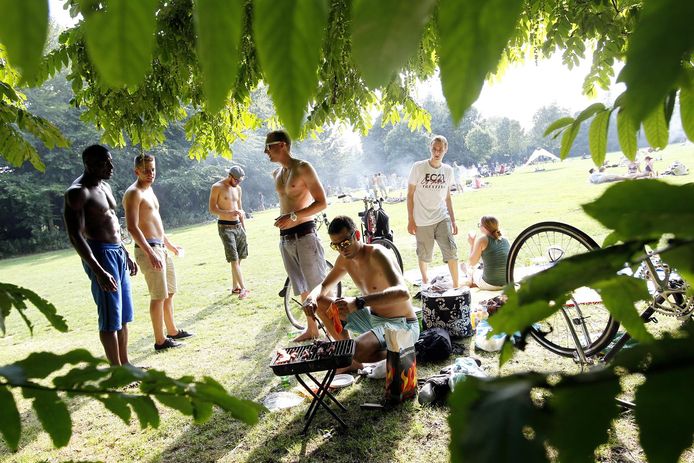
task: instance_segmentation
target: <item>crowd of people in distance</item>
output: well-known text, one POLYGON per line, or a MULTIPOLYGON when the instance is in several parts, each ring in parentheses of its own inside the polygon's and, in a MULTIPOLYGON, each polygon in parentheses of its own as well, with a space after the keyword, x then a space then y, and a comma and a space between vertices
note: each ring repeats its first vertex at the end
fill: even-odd
POLYGON ((645 178, 653 178, 658 176, 654 166, 654 158, 650 155, 646 155, 644 159, 645 164, 642 170, 639 160, 635 158, 633 161, 629 161, 627 165, 627 171, 625 175, 612 174, 605 172, 608 166, 604 165, 598 168, 599 169, 593 168, 589 169, 589 174, 588 181, 593 184, 607 183, 625 180, 645 178))

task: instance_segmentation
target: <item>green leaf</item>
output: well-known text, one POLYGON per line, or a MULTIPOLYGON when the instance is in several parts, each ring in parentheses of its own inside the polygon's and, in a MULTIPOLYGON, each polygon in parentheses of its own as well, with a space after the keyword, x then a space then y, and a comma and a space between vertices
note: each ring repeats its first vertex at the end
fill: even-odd
POLYGON ((212 0, 194 0, 194 20, 197 37, 196 44, 197 53, 203 73, 203 89, 207 103, 207 108, 210 113, 215 113, 223 107, 229 91, 236 80, 238 68, 239 44, 240 44, 244 13, 244 4, 240 1, 212 0))
POLYGON ((248 400, 242 400, 229 395, 223 387, 223 386, 210 377, 205 377, 203 383, 196 383, 195 392, 197 397, 202 400, 206 400, 217 405, 226 411, 231 413, 233 417, 242 421, 248 424, 257 424, 259 412, 265 410, 263 406, 248 400))
POLYGON ((465 112, 479 96, 485 79, 488 73, 495 71, 503 50, 506 46, 510 37, 514 31, 523 2, 519 0, 496 0, 478 1, 440 0, 437 19, 439 34, 439 44, 438 49, 442 88, 455 123, 459 123, 465 112))
POLYGON ((620 147, 627 158, 633 161, 637 152, 638 147, 637 144, 637 135, 638 127, 627 114, 623 109, 620 109, 617 115, 617 130, 620 147))
POLYGON ((50 436, 55 447, 63 447, 69 442, 72 432, 72 423, 70 414, 65 403, 59 397, 56 391, 48 390, 30 389, 24 388, 23 393, 25 398, 34 399, 32 405, 44 429, 50 436))
POLYGON ((511 333, 524 329, 533 323, 544 319, 561 308, 573 290, 584 286, 593 287, 595 282, 613 278, 634 253, 643 249, 643 242, 630 242, 623 244, 572 256, 561 260, 551 268, 542 271, 522 281, 519 288, 507 287, 504 293, 509 297, 503 309, 488 319, 495 332, 511 333))
POLYGON ((661 254, 661 258, 670 265, 691 285, 694 280, 694 243, 677 241, 674 240, 669 243, 673 250, 662 252, 661 254))
POLYGON ((328 4, 326 0, 284 0, 280 2, 273 0, 254 0, 253 25, 254 35, 258 56, 269 91, 279 116, 291 136, 295 137, 300 134, 304 114, 310 101, 315 94, 318 82, 318 67, 320 60, 320 52, 327 25, 328 13, 328 4))
POLYGON ((123 398, 131 405, 137 416, 142 430, 148 426, 152 426, 154 428, 158 428, 160 421, 159 414, 154 402, 150 397, 146 396, 123 395, 123 398))
POLYGON ((663 148, 667 147, 668 141, 668 128, 663 109, 660 105, 653 112, 649 114, 643 122, 644 131, 646 138, 651 146, 657 148, 663 148))
POLYGON ((666 95, 675 85, 682 72, 681 64, 683 57, 691 55, 694 48, 694 29, 691 22, 694 17, 694 2, 679 0, 650 0, 644 2, 637 26, 630 40, 626 58, 626 64, 621 73, 618 80, 625 83, 627 87, 625 94, 625 107, 635 124, 642 121, 660 105, 666 95))
POLYGON ((355 63, 360 70, 368 87, 375 88, 386 85, 406 62, 408 58, 416 53, 425 26, 429 20, 433 8, 436 4, 436 0, 380 0, 376 2, 369 0, 355 0, 352 5, 352 52, 355 63))
POLYGON ((99 397, 94 397, 98 400, 105 406, 105 408, 120 418, 127 425, 129 424, 131 416, 131 410, 126 399, 124 399, 121 394, 114 394, 114 395, 99 397))
POLYGON ((206 422, 212 415, 213 409, 213 405, 209 402, 202 401, 194 398, 190 401, 193 407, 193 413, 194 421, 199 424, 206 422))
POLYGON ((67 364, 75 364, 85 362, 92 364, 96 364, 103 363, 103 360, 95 357, 88 351, 84 349, 76 349, 63 354, 56 354, 48 352, 36 352, 31 354, 23 360, 15 362, 15 365, 23 369, 26 378, 44 378, 55 371, 60 369, 67 364))
POLYGON ((53 327, 59 331, 66 332, 68 328, 64 318, 57 313, 57 309, 54 305, 31 290, 8 283, 0 283, 0 294, 6 297, 0 297, 0 311, 7 311, 8 314, 12 305, 19 310, 21 306, 14 305, 11 302, 19 300, 29 300, 46 318, 53 327), (9 301, 10 305, 4 305, 8 303, 9 301))
POLYGON ((594 165, 599 166, 603 165, 605 159, 607 146, 607 138, 609 121, 611 112, 607 110, 597 113, 591 124, 589 130, 589 146, 594 165))
POLYGON ((167 395, 159 394, 155 394, 155 398, 161 403, 166 406, 177 410, 186 415, 193 415, 194 411, 193 407, 190 400, 184 396, 167 395))
POLYGON ((639 427, 640 442, 649 462, 678 462, 683 451, 691 446, 694 433, 694 402, 690 400, 677 400, 691 395, 691 382, 694 377, 694 368, 690 363, 662 371, 647 374, 646 382, 639 387, 635 395, 636 408, 635 417, 639 427))
POLYGON ((633 303, 642 300, 650 300, 650 296, 644 280, 622 275, 610 279, 595 283, 594 287, 601 295, 603 302, 614 318, 620 322, 634 339, 645 343, 654 341, 653 336, 647 331, 638 311, 633 303))
POLYGON ((517 461, 543 462, 547 460, 542 441, 538 438, 528 439, 525 434, 528 428, 534 428, 538 424, 536 420, 537 413, 529 392, 542 380, 540 375, 532 374, 522 378, 501 378, 491 381, 470 377, 457 385, 448 402, 451 411, 448 419, 451 432, 450 450, 451 462, 455 463, 472 462, 494 462, 517 461))
POLYGON ((620 391, 619 379, 614 377, 609 381, 587 383, 575 380, 568 384, 562 383, 554 390, 549 402, 551 409, 551 422, 547 429, 550 442, 559 451, 559 460, 565 463, 595 461, 594 450, 598 445, 607 441, 612 420, 617 418, 618 410, 615 398, 620 391))
POLYGON ((543 137, 546 137, 553 132, 558 129, 568 126, 574 122, 574 118, 570 117, 563 117, 556 120, 549 125, 544 132, 543 137))
POLYGON ((605 106, 601 103, 594 103, 589 106, 582 111, 576 118, 575 124, 579 124, 585 121, 594 115, 602 111, 606 110, 605 106))
POLYGON ((0 431, 9 448, 13 451, 17 450, 21 432, 21 422, 20 417, 13 395, 7 386, 0 385, 0 431))
POLYGON ((513 344, 511 341, 509 336, 507 336, 504 341, 500 354, 499 367, 503 366, 507 361, 511 360, 515 352, 515 349, 513 344))
POLYGON ((569 154, 572 145, 580 129, 580 123, 574 122, 564 131, 561 140, 560 157, 563 161, 569 154))
POLYGON ((28 81, 33 80, 40 67, 42 55, 48 32, 49 11, 47 0, 0 0, 0 41, 6 48, 9 60, 12 65, 21 69, 23 80, 28 81))
POLYGON ((105 9, 89 14, 85 19, 86 40, 89 57, 104 82, 111 87, 135 86, 141 83, 151 66, 152 54, 154 46, 156 23, 155 13, 157 0, 108 0, 104 2, 105 9))
POLYGON ((582 206, 585 212, 608 228, 613 230, 624 240, 636 239, 649 240, 656 239, 666 233, 672 233, 681 238, 694 238, 694 184, 672 185, 658 180, 644 179, 636 181, 619 182, 611 186, 597 200, 582 206))
POLYGON ((680 114, 682 126, 689 140, 694 141, 694 82, 690 82, 688 86, 681 87, 679 95, 680 107, 680 114))

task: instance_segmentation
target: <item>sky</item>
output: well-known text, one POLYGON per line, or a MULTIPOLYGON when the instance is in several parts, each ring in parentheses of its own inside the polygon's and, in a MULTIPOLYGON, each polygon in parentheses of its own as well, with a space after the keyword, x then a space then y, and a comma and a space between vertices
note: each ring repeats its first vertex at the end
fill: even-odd
MULTIPOLYGON (((528 129, 532 128, 532 118, 537 109, 555 103, 573 112, 580 110, 597 101, 605 102, 608 92, 600 91, 597 98, 592 100, 582 95, 582 85, 584 77, 588 74, 590 63, 585 61, 579 66, 571 70, 562 65, 560 55, 556 54, 551 59, 540 61, 536 64, 534 61, 510 66, 502 77, 493 83, 486 82, 479 98, 474 105, 485 117, 508 117, 519 121, 524 128, 528 129)), ((436 78, 419 85, 417 89, 417 97, 423 99, 429 95, 439 99, 443 99, 440 81, 436 78)), ((51 18, 64 26, 71 26, 74 22, 67 12, 62 9, 62 0, 49 0, 51 18)), ((611 91, 612 95, 620 94, 624 87, 620 84, 612 87, 611 91)))

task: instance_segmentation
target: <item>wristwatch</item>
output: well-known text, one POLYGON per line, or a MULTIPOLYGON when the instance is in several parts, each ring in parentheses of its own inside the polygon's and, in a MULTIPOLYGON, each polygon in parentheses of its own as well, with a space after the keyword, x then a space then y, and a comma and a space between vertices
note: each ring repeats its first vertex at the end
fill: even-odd
POLYGON ((290 220, 294 222, 295 222, 298 220, 298 216, 297 215, 293 210, 289 215, 290 220))
POLYGON ((365 301, 364 297, 359 296, 355 298, 355 303, 357 310, 363 310, 365 307, 365 301))

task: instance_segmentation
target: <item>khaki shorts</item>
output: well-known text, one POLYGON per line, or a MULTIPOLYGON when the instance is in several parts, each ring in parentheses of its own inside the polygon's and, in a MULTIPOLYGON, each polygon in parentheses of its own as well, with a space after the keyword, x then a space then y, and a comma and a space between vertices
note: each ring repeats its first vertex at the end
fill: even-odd
POLYGON ((280 238, 280 252, 295 295, 299 295, 305 292, 310 291, 322 282, 329 270, 326 263, 322 246, 319 238, 314 231, 296 239, 280 238))
POLYGON ((151 299, 156 300, 166 299, 170 295, 176 293, 176 278, 174 264, 171 254, 163 246, 153 246, 154 253, 163 261, 163 267, 160 271, 153 268, 147 255, 141 248, 135 247, 135 259, 146 281, 151 299))
POLYGON ((416 231, 416 253, 419 260, 428 263, 432 261, 434 242, 438 243, 445 263, 451 260, 457 260, 457 248, 449 219, 446 219, 436 224, 425 226, 417 226, 416 231))
POLYGON ((473 272, 472 279, 474 283, 479 289, 484 290, 499 290, 503 289, 503 286, 498 286, 492 285, 486 282, 482 277, 483 273, 483 269, 479 268, 473 272))

